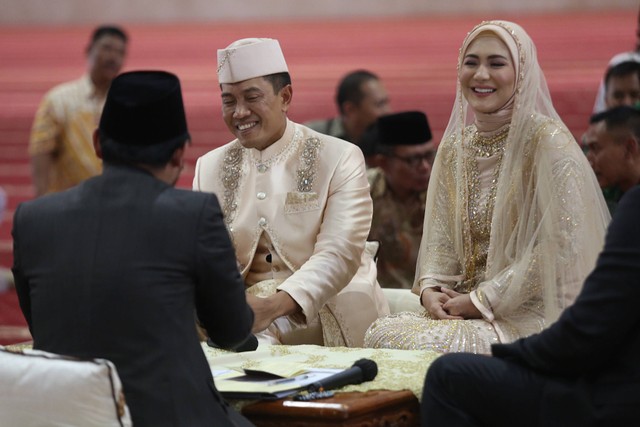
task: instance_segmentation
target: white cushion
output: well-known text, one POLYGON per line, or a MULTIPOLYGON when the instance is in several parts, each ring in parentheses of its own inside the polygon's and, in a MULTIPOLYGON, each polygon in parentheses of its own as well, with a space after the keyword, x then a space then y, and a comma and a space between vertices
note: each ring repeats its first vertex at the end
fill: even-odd
POLYGON ((121 382, 113 363, 104 359, 91 359, 85 360, 63 356, 42 351, 27 349, 13 352, 0 345, 0 426, 18 426, 22 427, 39 426, 80 426, 84 427, 103 426, 132 426, 130 414, 125 401, 121 382))
POLYGON ((421 305, 419 297, 417 295, 412 293, 410 289, 382 288, 384 294, 388 301, 391 314, 408 311, 419 312, 425 311, 421 305))

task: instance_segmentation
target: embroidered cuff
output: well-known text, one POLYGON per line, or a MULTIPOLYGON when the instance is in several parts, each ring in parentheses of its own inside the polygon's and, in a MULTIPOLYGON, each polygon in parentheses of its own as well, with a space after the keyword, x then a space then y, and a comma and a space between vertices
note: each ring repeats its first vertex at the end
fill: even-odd
POLYGON ((475 290, 470 293, 470 297, 472 302, 481 313, 487 321, 493 321, 495 318, 491 308, 491 305, 486 296, 482 290, 475 290))

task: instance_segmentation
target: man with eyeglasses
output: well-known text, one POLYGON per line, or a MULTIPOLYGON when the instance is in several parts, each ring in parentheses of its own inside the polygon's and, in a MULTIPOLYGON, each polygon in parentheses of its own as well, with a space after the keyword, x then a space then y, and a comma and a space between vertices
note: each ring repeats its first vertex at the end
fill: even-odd
POLYGON ((363 139, 370 143, 376 167, 368 170, 368 175, 373 203, 373 217, 369 240, 378 240, 381 244, 377 263, 378 271, 378 281, 382 287, 411 289, 413 283, 417 258, 422 234, 426 194, 436 149, 426 115, 418 110, 381 116, 367 131, 363 139))

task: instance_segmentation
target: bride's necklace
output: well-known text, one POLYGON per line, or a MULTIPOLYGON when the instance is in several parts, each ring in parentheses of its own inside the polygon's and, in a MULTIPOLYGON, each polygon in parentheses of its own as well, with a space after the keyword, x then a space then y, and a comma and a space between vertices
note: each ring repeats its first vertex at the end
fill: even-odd
POLYGON ((506 141, 510 126, 506 126, 495 134, 491 136, 482 136, 476 129, 470 141, 469 147, 472 153, 467 159, 467 172, 468 170, 470 196, 468 201, 469 205, 469 215, 473 229, 487 235, 490 231, 490 227, 493 208, 493 203, 495 199, 498 178, 506 141), (492 178, 483 203, 479 169, 478 168, 477 157, 487 158, 498 155, 496 163, 493 168, 492 178))
POLYGON ((495 134, 490 136, 483 136, 476 130, 471 139, 469 147, 474 151, 476 157, 490 157, 504 150, 505 143, 507 138, 510 126, 507 125, 495 134))

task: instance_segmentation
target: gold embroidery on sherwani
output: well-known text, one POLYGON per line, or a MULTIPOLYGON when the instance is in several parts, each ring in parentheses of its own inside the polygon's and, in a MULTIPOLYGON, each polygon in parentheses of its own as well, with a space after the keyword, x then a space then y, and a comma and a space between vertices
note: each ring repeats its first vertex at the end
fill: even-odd
POLYGON ((310 137, 305 140, 300 156, 300 162, 296 173, 298 180, 297 191, 302 192, 310 192, 312 189, 317 170, 317 160, 321 144, 321 140, 315 137, 310 137))
MULTIPOLYGON (((225 223, 229 226, 233 221, 238 207, 236 200, 238 192, 241 186, 241 182, 244 154, 246 150, 238 141, 226 148, 220 174, 220 178, 224 189, 222 207, 225 223)), ((305 141, 300 157, 300 167, 297 173, 298 178, 302 176, 296 187, 300 188, 302 182, 307 185, 310 191, 317 168, 316 161, 320 145, 320 141, 316 138, 310 138, 305 141)), ((284 147, 282 151, 265 161, 258 159, 251 158, 253 165, 260 171, 264 173, 275 164, 287 157, 288 152, 295 149, 299 144, 302 135, 300 131, 296 128, 291 142, 284 147)))
POLYGON ((317 171, 317 161, 321 144, 320 138, 312 137, 308 137, 304 142, 300 148, 299 159, 299 164, 296 172, 297 182, 297 186, 296 191, 287 192, 284 209, 286 214, 292 214, 304 212, 317 209, 321 206, 318 194, 312 191, 315 178, 317 171))
POLYGON ((244 148, 238 143, 229 146, 225 151, 221 175, 221 180, 224 190, 222 208, 225 223, 229 226, 233 221, 237 209, 236 194, 240 184, 240 179, 242 167, 243 152, 244 148))

